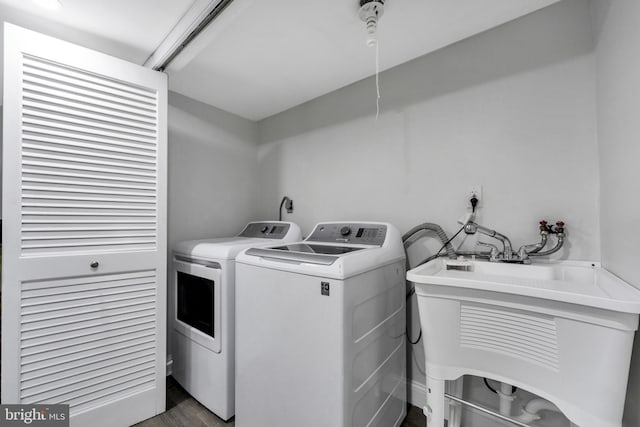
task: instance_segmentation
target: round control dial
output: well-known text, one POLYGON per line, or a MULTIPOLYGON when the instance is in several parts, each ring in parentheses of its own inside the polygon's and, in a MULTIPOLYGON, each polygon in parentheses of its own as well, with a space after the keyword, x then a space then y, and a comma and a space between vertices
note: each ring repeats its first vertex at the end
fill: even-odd
POLYGON ((343 236, 349 236, 347 235, 351 234, 351 228, 347 226, 345 226, 340 229, 340 234, 343 236))
POLYGON ((269 227, 265 225, 265 226, 262 227, 260 231, 263 233, 266 233, 268 231, 269 227))

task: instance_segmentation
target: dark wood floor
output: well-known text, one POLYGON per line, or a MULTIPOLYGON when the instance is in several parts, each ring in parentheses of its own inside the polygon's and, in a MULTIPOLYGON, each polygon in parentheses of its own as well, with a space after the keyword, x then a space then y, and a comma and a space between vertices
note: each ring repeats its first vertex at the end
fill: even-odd
MULTIPOLYGON (((233 418, 226 423, 205 408, 187 393, 172 377, 167 377, 167 411, 157 416, 136 425, 136 427, 234 427, 234 422, 233 418)), ((425 419, 421 410, 416 407, 409 405, 408 414, 401 427, 425 427, 425 419)))
POLYGON ((426 419, 421 409, 412 405, 408 405, 408 411, 407 416, 404 421, 401 427, 426 427, 426 419))

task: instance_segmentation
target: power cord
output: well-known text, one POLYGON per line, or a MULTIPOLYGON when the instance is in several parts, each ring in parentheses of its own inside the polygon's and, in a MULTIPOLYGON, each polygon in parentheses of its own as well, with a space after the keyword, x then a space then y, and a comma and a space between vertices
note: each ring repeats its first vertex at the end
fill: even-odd
MULTIPOLYGON (((421 265, 426 263, 432 260, 445 255, 442 252, 448 244, 464 230, 464 224, 455 234, 444 243, 436 254, 432 255, 425 260, 421 262, 413 268, 421 265)), ((412 341, 409 334, 408 328, 406 328, 406 334, 408 342, 413 345, 417 344, 420 340, 422 336, 422 331, 420 326, 419 334, 415 341, 412 341)), ((413 286, 406 295, 406 299, 409 300, 415 293, 415 286, 413 286)))
POLYGON ((414 345, 420 342, 420 341, 422 337, 422 333, 421 326, 419 332, 417 339, 414 341, 413 342, 409 336, 409 334, 408 329, 406 333, 407 335, 407 339, 410 344, 414 345))
POLYGON ((282 209, 286 202, 286 209, 288 213, 292 213, 293 211, 293 202, 289 197, 285 196, 284 196, 281 201, 279 209, 279 221, 282 221, 282 209))
POLYGON ((476 208, 479 201, 475 194, 471 197, 470 202, 470 203, 472 207, 472 213, 474 213, 476 212, 476 208))
MULTIPOLYGON (((498 394, 498 391, 490 385, 490 384, 487 378, 483 378, 484 382, 484 383, 489 390, 491 390, 493 393, 498 394)), ((516 392, 519 389, 515 386, 512 386, 512 394, 516 392)))
POLYGON ((420 262, 415 266, 413 267, 415 268, 441 256, 446 256, 442 252, 447 245, 464 230, 466 224, 465 224, 450 238, 446 241, 435 255, 432 255, 420 262))
MULTIPOLYGON (((446 247, 449 244, 464 230, 466 224, 463 224, 452 237, 447 240, 440 248, 437 253, 420 262, 416 267, 424 264, 437 258, 446 255, 441 253, 446 247)), ((420 325, 418 337, 413 341, 410 337, 408 327, 405 328, 405 333, 407 340, 411 345, 415 345, 419 343, 422 337, 422 330, 420 325)), ((475 214, 476 208, 479 200, 474 194, 469 201, 472 207, 472 213, 475 214)), ((407 302, 415 293, 415 286, 413 286, 406 295, 407 302)), ((485 379, 485 383, 489 388, 493 390, 490 386, 486 378, 485 379)), ((415 361, 415 353, 411 347, 411 350, 415 361)), ((420 371, 424 374, 420 369, 416 359, 416 365, 420 371)), ((518 389, 514 387, 513 393, 518 389)))

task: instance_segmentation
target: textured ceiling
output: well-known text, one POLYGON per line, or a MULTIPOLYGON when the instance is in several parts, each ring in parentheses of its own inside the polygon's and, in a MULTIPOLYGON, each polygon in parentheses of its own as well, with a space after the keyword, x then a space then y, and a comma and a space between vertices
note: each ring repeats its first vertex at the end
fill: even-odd
MULTIPOLYGON (((358 2, 354 0, 303 1, 299 0, 236 0, 168 69, 170 89, 252 120, 262 119, 372 75, 375 70, 375 50, 365 45, 366 31, 358 16, 358 2)), ((384 13, 379 22, 380 67, 384 70, 428 53, 556 2, 558 0, 387 0, 384 13)))
MULTIPOLYGON (((252 120, 260 120, 370 76, 375 73, 375 50, 365 46, 366 31, 358 16, 358 0, 235 0, 168 68, 170 89, 190 97, 252 120)), ((0 19, 140 64, 144 63, 190 8, 207 4, 207 0, 61 0, 63 8, 53 11, 41 9, 30 0, 0 0, 0 19)), ((385 70, 554 3, 559 0, 387 0, 384 14, 379 22, 380 69, 385 70)))
POLYGON ((30 29, 88 47, 102 50, 109 54, 142 64, 156 48, 195 0, 60 0, 63 7, 56 10, 42 9, 30 0, 0 0, 0 19, 30 29))

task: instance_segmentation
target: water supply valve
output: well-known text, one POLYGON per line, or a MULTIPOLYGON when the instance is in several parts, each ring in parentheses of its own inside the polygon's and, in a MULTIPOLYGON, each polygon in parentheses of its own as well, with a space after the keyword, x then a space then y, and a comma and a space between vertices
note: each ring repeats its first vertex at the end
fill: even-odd
POLYGON ((559 235, 563 235, 564 233, 564 229, 565 223, 562 221, 557 221, 556 224, 556 229, 555 227, 554 233, 558 234, 559 235))
POLYGON ((541 220, 539 223, 540 234, 549 234, 550 231, 551 233, 551 228, 546 220, 541 220))

